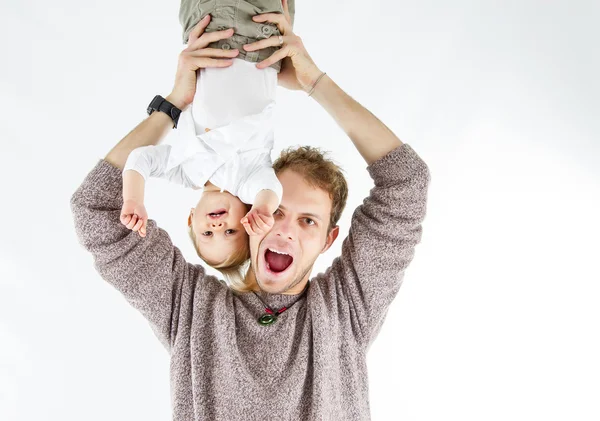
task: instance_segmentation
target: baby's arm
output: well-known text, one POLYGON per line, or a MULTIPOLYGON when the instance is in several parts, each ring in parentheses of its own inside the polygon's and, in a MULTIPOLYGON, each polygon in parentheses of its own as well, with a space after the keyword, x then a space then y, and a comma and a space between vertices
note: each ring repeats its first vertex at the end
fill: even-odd
POLYGON ((277 209, 279 205, 280 200, 276 193, 272 190, 268 189, 264 189, 259 191, 257 195, 253 204, 252 209, 257 209, 267 214, 272 215, 277 209))
POLYGON ((123 172, 123 204, 120 217, 121 222, 134 232, 138 230, 140 236, 145 237, 148 217, 144 204, 145 179, 140 173, 132 169, 123 172))
POLYGON ((123 204, 120 217, 120 220, 127 228, 139 233, 140 236, 145 237, 148 218, 144 203, 145 180, 151 176, 160 176, 164 174, 167 160, 170 152, 170 145, 162 144, 164 145, 139 147, 131 151, 124 166, 123 175, 123 204))
POLYGON ((267 189, 263 189, 258 192, 255 198, 252 208, 241 221, 241 222, 249 235, 259 235, 266 234, 273 227, 274 221, 273 215, 279 205, 280 201, 278 196, 273 190, 267 189))
POLYGON ((249 235, 258 235, 267 233, 273 227, 274 221, 273 214, 278 209, 283 193, 282 187, 272 167, 270 155, 266 155, 260 159, 260 162, 251 174, 245 181, 237 193, 238 197, 245 203, 252 203, 253 205, 251 209, 248 213, 241 221, 249 235))

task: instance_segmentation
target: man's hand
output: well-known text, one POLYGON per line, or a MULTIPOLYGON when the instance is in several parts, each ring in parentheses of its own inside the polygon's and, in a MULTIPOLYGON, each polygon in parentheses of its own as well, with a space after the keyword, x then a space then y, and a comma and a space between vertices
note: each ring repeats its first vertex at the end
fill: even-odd
POLYGON ((148 217, 144 204, 133 200, 128 200, 123 203, 120 218, 121 223, 134 232, 138 232, 141 237, 146 237, 146 232, 148 217))
POLYGON ((228 67, 232 65, 234 59, 239 53, 238 49, 226 50, 214 48, 206 48, 210 43, 231 37, 234 33, 234 29, 204 33, 204 31, 210 22, 211 16, 207 15, 194 27, 189 36, 187 48, 180 53, 174 87, 172 92, 166 99, 171 102, 180 109, 187 107, 193 100, 196 89, 197 75, 196 71, 201 68, 216 67, 228 67))
POLYGON ((281 70, 278 76, 278 83, 283 87, 292 90, 304 89, 307 93, 322 73, 316 65, 306 50, 300 37, 293 33, 288 6, 288 0, 283 0, 284 14, 270 13, 254 16, 253 19, 256 22, 268 22, 276 24, 283 37, 283 44, 280 45, 279 36, 274 36, 249 44, 244 45, 245 51, 254 51, 275 46, 281 46, 281 48, 274 53, 268 58, 257 64, 257 68, 265 68, 280 60, 283 60, 281 70))
POLYGON ((274 218, 271 212, 270 214, 264 205, 260 207, 254 207, 240 220, 249 236, 250 235, 264 235, 270 231, 274 224, 274 218))

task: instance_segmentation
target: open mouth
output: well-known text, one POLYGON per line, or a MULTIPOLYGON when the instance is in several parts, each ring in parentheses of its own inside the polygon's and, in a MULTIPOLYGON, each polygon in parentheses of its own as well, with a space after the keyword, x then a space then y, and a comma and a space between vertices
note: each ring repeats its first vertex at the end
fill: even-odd
POLYGON ((287 253, 283 252, 270 248, 268 248, 265 252, 264 256, 266 264, 268 270, 276 274, 282 273, 283 272, 290 267, 293 261, 293 257, 287 253))
POLYGON ((209 217, 215 219, 219 218, 227 214, 227 210, 223 208, 224 209, 219 209, 212 212, 208 214, 209 217))

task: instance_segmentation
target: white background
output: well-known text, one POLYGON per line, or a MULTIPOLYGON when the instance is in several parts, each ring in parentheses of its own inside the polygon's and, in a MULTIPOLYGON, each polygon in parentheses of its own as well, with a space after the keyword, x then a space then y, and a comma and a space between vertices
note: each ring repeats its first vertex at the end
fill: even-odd
MULTIPOLYGON (((595 1, 352 1, 298 0, 295 29, 318 65, 343 88, 389 126, 429 164, 432 177, 424 233, 402 287, 369 354, 370 400, 373 420, 600 420, 600 275, 597 267, 600 205, 599 3, 595 1)), ((93 270, 91 256, 77 244, 68 199, 92 167, 145 116, 145 108, 155 94, 167 95, 172 87, 178 55, 182 48, 177 1, 2 1, 0 11, 0 143, 0 420, 170 420, 169 358, 143 318, 93 270)), ((275 155, 283 146, 305 144, 323 146, 347 170, 351 196, 340 224, 344 238, 352 212, 372 187, 362 159, 329 115, 303 93, 279 91, 275 155)), ((147 188, 147 208, 191 262, 196 260, 185 230, 186 217, 198 194, 154 179, 147 188)), ((318 262, 313 273, 325 269, 340 249, 341 239, 318 262)))

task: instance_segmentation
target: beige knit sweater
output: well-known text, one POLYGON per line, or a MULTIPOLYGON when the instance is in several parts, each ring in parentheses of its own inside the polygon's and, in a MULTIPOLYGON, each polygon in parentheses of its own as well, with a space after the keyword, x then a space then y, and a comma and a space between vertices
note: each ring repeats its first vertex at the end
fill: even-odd
MULTIPOLYGON (((430 176, 427 165, 408 144, 404 144, 367 168, 376 186, 353 214, 350 231, 342 246, 342 255, 334 260, 330 269, 311 278, 306 294, 272 325, 262 326, 257 321, 265 307, 253 293, 236 294, 215 277, 206 275, 202 266, 186 262, 165 231, 159 228, 154 220, 149 220, 145 239, 120 224, 119 215, 122 204, 122 171, 103 160, 99 161, 72 196, 70 203, 80 244, 93 255, 95 266, 101 277, 122 293, 126 300, 147 319, 156 335, 170 353, 171 393, 174 420, 245 420, 370 420, 366 354, 382 325, 389 306, 400 288, 405 270, 413 258, 415 246, 420 242, 430 176)), ((270 294, 260 291, 261 298, 272 307, 278 308, 294 302, 298 295, 270 294)))

